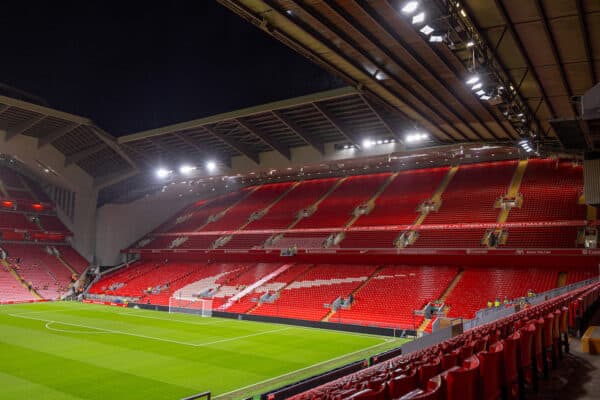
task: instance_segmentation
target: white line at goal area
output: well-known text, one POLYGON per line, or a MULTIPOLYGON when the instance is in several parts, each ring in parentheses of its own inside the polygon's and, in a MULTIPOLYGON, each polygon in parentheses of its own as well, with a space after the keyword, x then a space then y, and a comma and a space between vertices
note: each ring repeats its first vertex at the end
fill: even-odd
POLYGON ((187 297, 175 296, 177 297, 170 297, 169 302, 169 314, 175 313, 188 314, 198 315, 204 317, 212 317, 212 299, 202 299, 187 297))

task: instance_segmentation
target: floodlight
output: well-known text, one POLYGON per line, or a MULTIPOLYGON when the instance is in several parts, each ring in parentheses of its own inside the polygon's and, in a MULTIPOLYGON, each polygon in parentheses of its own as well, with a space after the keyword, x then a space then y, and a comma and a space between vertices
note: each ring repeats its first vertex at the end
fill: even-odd
POLYGON ((192 171, 196 169, 196 167, 195 166, 187 165, 182 165, 181 167, 180 165, 179 171, 181 174, 186 175, 190 174, 192 171))
POLYGON ((434 33, 434 29, 428 25, 425 25, 424 27, 420 29, 420 32, 426 35, 430 35, 433 31, 434 33))
POLYGON ((366 149, 370 148, 375 144, 372 140, 368 139, 366 139, 362 141, 362 147, 366 149))
POLYGON ((418 1, 408 1, 401 10, 403 13, 407 14, 411 14, 417 10, 419 4, 418 1))
POLYGON ((485 100, 486 100, 486 101, 491 99, 491 96, 487 95, 483 95, 479 97, 481 98, 479 99, 485 100))
POLYGON ((165 178, 172 172, 162 167, 156 170, 156 176, 159 178, 165 178))
POLYGON ((207 162, 206 163, 206 169, 210 172, 214 171, 215 170, 217 166, 215 162, 213 161, 209 161, 207 162))
POLYGON ((443 42, 443 36, 439 35, 431 35, 429 41, 433 43, 438 43, 443 42))
POLYGON ((481 78, 477 75, 472 75, 474 76, 470 76, 466 81, 466 83, 470 85, 473 84, 477 83, 480 79, 481 78))
POLYGON ((419 24, 425 21, 425 14, 426 13, 422 12, 412 17, 412 24, 419 24))
POLYGON ((469 48, 474 46, 474 41, 470 40, 472 41, 468 41, 466 44, 466 47, 469 48))
POLYGON ((472 86, 472 90, 477 90, 481 88, 483 86, 481 82, 479 82, 472 86))

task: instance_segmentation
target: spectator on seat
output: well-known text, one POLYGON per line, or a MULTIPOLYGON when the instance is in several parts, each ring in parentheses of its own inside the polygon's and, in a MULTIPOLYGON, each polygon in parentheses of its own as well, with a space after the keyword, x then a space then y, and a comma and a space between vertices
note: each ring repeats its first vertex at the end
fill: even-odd
POLYGON ((492 308, 493 306, 493 302, 490 300, 488 300, 487 303, 487 308, 492 308))
POLYGON ((500 298, 496 298, 494 302, 494 307, 500 307, 501 303, 499 299, 500 298))

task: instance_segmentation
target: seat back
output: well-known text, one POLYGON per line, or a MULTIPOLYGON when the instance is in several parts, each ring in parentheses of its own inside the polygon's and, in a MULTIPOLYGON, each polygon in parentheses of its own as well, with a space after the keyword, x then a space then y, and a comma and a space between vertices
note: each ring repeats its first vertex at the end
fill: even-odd
POLYGON ((458 365, 459 356, 461 351, 457 349, 445 354, 442 356, 441 365, 442 370, 447 370, 452 367, 458 365))
POLYGON ((478 383, 480 362, 476 356, 472 356, 463 361, 462 368, 454 369, 450 370, 445 376, 446 390, 446 400, 473 400, 478 399, 478 383))
POLYGON ((429 379, 430 379, 441 372, 441 362, 439 358, 437 358, 432 361, 428 363, 422 365, 419 369, 419 386, 423 389, 427 387, 429 379))
POLYGON ((393 378, 389 381, 388 393, 390 398, 396 399, 404 395, 409 392, 414 390, 418 388, 418 376, 413 368, 411 374, 405 375, 400 375, 393 378))
POLYGON ((520 340, 520 332, 515 332, 510 336, 503 340, 504 348, 503 357, 504 363, 503 367, 504 373, 504 384, 507 389, 507 394, 509 399, 517 399, 519 394, 518 383, 518 348, 520 340))
POLYGON ((477 354, 480 361, 479 374, 481 385, 480 391, 482 400, 496 400, 500 397, 503 379, 502 378, 503 348, 504 349, 503 343, 500 341, 490 346, 488 350, 477 354))

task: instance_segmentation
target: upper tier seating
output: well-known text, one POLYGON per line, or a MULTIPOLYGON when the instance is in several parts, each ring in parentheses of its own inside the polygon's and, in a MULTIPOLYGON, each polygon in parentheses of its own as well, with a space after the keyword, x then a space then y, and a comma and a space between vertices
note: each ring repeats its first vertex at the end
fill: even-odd
POLYGON ((528 163, 520 188, 523 199, 522 208, 512 208, 509 214, 508 222, 523 221, 575 220, 584 220, 586 216, 586 205, 578 205, 578 200, 583 190, 583 167, 574 165, 570 162, 560 162, 548 159, 531 159, 528 163))
POLYGON ((47 253, 45 246, 41 246, 30 244, 3 244, 2 246, 9 256, 12 264, 22 278, 33 286, 40 295, 47 299, 58 299, 68 288, 71 282, 72 274, 70 270, 65 266, 53 255, 47 253), (16 258, 20 258, 20 263, 16 262, 16 258))
POLYGON ((597 266, 585 269, 573 270, 569 269, 567 273, 567 278, 565 284, 567 285, 589 279, 593 278, 597 278, 599 274, 597 266))
POLYGON ((41 226, 47 231, 62 232, 69 232, 68 228, 67 228, 57 216, 47 215, 39 215, 38 217, 40 221, 41 226))
POLYGON ((496 222, 500 210, 493 207, 496 199, 506 194, 517 166, 517 161, 506 161, 502 162, 479 164, 461 165, 442 195, 442 203, 440 209, 436 212, 430 212, 425 219, 425 224, 480 222, 496 222))
POLYGON ((239 191, 227 194, 205 202, 203 201, 198 202, 192 206, 185 209, 170 220, 172 222, 164 224, 155 231, 158 232, 187 232, 194 231, 206 224, 209 217, 225 210, 237 202, 249 193, 252 188, 245 188, 239 191), (181 223, 177 221, 181 218, 181 223))
POLYGON ((40 229, 38 225, 28 219, 27 215, 25 214, 14 212, 6 212, 0 211, 0 228, 10 228, 26 230, 35 231, 39 231, 40 229))
POLYGON ((422 317, 413 317, 413 311, 422 309, 426 304, 439 298, 459 271, 454 267, 423 267, 401 266, 389 266, 382 269, 363 287, 354 296, 354 301, 349 310, 341 309, 331 317, 330 321, 335 322, 394 327, 405 329, 415 329, 422 321, 422 317))
POLYGON ((446 300, 446 305, 450 306, 449 317, 460 317, 473 318, 476 311, 486 307, 487 301, 498 299, 502 301, 506 297, 510 300, 525 296, 530 289, 538 294, 556 287, 558 276, 558 271, 554 269, 530 268, 532 269, 504 267, 498 269, 482 267, 467 267, 461 278, 446 300))
POLYGON ((226 230, 237 230, 242 225, 247 222, 249 217, 255 212, 260 211, 268 206, 280 196, 293 186, 295 182, 286 182, 284 183, 268 184, 262 185, 245 198, 237 203, 223 217, 216 221, 208 224, 203 230, 211 231, 226 230))
POLYGON ((303 181, 288 194, 273 206, 266 215, 261 218, 250 223, 245 229, 282 229, 288 227, 296 218, 297 212, 312 205, 332 187, 338 180, 338 178, 329 178, 327 179, 319 179, 303 181))
POLYGON ((387 173, 382 174, 355 176, 349 177, 342 183, 320 203, 316 211, 310 216, 301 220, 295 227, 299 229, 304 228, 342 227, 352 218, 352 214, 355 208, 366 202, 372 197, 391 174, 387 173))
POLYGON ((445 167, 441 168, 401 171, 380 196, 376 199, 374 208, 369 214, 363 215, 353 224, 356 226, 397 225, 408 224, 412 224, 418 216, 417 207, 423 202, 430 199, 448 172, 449 168, 445 167))

